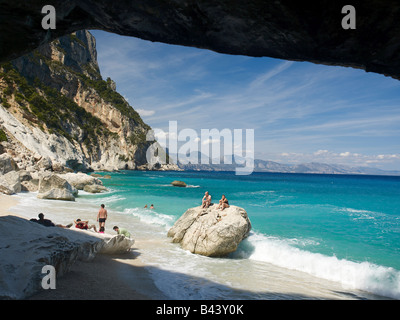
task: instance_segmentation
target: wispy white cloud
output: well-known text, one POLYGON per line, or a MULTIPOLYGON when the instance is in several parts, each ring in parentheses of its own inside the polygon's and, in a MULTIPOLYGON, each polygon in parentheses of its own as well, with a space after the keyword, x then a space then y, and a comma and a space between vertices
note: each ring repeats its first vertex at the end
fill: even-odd
POLYGON ((256 77, 249 85, 249 89, 253 90, 256 89, 264 88, 267 83, 267 81, 289 68, 289 67, 293 65, 294 61, 284 61, 282 62, 272 69, 256 77))
POLYGON ((388 164, 399 159, 389 155, 396 155, 400 147, 400 82, 381 76, 350 68, 332 67, 272 59, 226 56, 203 50, 165 45, 96 32, 98 39, 98 54, 101 70, 104 77, 110 76, 117 84, 118 91, 129 99, 129 103, 139 112, 152 127, 166 129, 170 120, 178 121, 179 128, 191 128, 195 130, 217 128, 246 128, 255 129, 256 149, 264 158, 271 154, 286 154, 293 157, 293 161, 300 161, 302 153, 305 160, 314 158, 319 161, 335 160, 354 164, 356 159, 376 165, 388 164), (356 154, 373 154, 378 155, 364 158, 356 154))

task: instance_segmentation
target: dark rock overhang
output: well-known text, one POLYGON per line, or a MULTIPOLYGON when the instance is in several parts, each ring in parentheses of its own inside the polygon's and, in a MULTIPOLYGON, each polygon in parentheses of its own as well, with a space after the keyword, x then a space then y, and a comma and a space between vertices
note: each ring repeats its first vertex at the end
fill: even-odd
POLYGON ((342 29, 342 19, 347 15, 342 13, 342 8, 350 3, 343 1, 322 0, 318 2, 280 0, 268 1, 241 0, 235 1, 219 0, 139 0, 131 1, 87 0, 71 1, 59 0, 31 1, 22 0, 6 1, 0 0, 0 63, 16 58, 51 40, 81 29, 99 29, 123 35, 136 37, 148 40, 207 49, 222 53, 276 58, 358 68, 400 79, 400 3, 396 0, 380 1, 376 0, 350 1, 356 12, 356 29, 342 29), (43 30, 41 21, 46 16, 41 12, 44 5, 53 5, 56 10, 56 29, 43 30))

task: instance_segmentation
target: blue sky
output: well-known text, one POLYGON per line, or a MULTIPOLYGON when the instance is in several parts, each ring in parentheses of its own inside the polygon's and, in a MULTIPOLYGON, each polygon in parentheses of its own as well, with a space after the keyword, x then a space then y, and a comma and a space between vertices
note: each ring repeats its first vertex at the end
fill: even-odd
POLYGON ((383 169, 400 170, 400 81, 385 76, 351 68, 337 67, 267 58, 258 58, 220 54, 207 50, 156 43, 99 31, 91 31, 97 41, 98 60, 103 78, 109 77, 117 83, 117 89, 141 115, 144 121, 152 127, 168 131, 169 121, 177 121, 178 129, 191 128, 200 133, 200 129, 254 129, 255 139, 255 158, 286 163, 320 162, 342 164, 353 166, 369 166, 383 169))

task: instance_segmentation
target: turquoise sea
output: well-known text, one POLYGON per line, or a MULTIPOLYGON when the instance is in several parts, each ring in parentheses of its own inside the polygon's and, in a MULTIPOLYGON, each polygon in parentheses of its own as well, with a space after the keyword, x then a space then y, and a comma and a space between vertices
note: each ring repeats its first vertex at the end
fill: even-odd
MULTIPOLYGON (((237 176, 232 172, 155 172, 124 171, 110 174, 112 179, 103 179, 103 184, 111 190, 105 194, 94 195, 83 193, 72 206, 94 222, 99 203, 105 203, 111 217, 106 231, 112 233, 112 225, 117 224, 128 229, 142 246, 139 251, 159 289, 170 299, 307 299, 312 298, 335 299, 357 299, 400 298, 400 177, 379 176, 254 173, 248 176, 237 176), (251 235, 242 242, 236 252, 225 258, 210 258, 192 254, 183 250, 166 236, 168 230, 188 208, 198 206, 205 191, 209 191, 216 203, 224 193, 231 204, 242 207, 246 210, 252 224, 251 235), (181 180, 187 183, 187 188, 173 187, 170 183, 174 180, 181 180), (145 204, 155 206, 154 210, 144 208, 145 204)), ((42 202, 52 219, 61 217, 51 215, 63 210, 61 205, 47 202, 42 202)), ((29 195, 24 204, 29 207, 29 195)), ((63 215, 65 222, 71 218, 63 215)))

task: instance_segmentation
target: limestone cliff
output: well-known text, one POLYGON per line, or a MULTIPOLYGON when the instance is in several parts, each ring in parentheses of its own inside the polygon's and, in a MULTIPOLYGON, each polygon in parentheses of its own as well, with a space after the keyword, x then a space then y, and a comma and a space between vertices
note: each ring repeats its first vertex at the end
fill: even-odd
MULTIPOLYGON (((3 133, 2 152, 7 151, 16 158, 20 166, 27 168, 33 166, 41 157, 49 158, 53 163, 79 170, 153 169, 146 161, 146 151, 151 143, 145 140, 150 127, 144 123, 139 115, 116 90, 116 85, 111 79, 103 80, 98 66, 95 38, 87 31, 79 31, 42 46, 33 52, 0 67, 0 129, 3 133)), ((175 169, 171 166, 157 166, 158 169, 175 169)))

